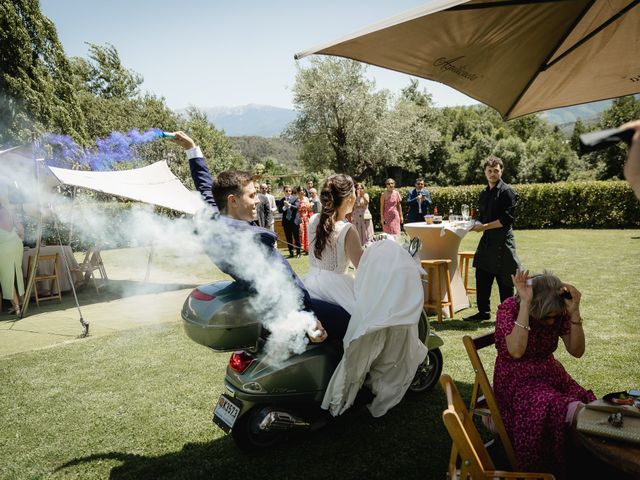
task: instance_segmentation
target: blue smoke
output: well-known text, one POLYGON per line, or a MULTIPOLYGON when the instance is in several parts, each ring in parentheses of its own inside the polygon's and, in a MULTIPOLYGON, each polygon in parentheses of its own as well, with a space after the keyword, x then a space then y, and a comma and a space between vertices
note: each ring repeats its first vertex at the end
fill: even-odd
POLYGON ((171 137, 172 135, 157 128, 153 128, 143 132, 133 129, 125 133, 119 132, 113 132, 106 137, 97 139, 95 147, 87 149, 80 148, 69 136, 57 134, 46 134, 41 141, 41 146, 45 148, 46 161, 48 165, 66 167, 75 164, 87 166, 94 171, 103 171, 112 170, 114 165, 121 162, 134 160, 135 156, 133 147, 164 137, 171 137))

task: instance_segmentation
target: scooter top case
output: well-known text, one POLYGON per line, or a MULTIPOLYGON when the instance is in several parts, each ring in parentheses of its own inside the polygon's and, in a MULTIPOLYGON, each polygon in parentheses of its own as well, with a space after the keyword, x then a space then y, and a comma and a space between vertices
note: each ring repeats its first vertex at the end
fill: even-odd
POLYGON ((181 314, 186 333, 193 341, 217 351, 256 350, 262 329, 261 322, 256 316, 250 304, 250 292, 245 288, 232 281, 221 281, 197 287, 184 302, 181 314))

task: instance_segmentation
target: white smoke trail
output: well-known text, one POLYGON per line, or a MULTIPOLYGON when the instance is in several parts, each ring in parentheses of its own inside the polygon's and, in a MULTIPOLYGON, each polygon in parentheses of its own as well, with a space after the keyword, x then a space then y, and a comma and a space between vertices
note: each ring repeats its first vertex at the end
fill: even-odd
POLYGON ((271 334, 265 347, 269 362, 276 365, 285 360, 293 353, 303 353, 308 342, 306 334, 315 328, 316 320, 313 314, 303 311, 302 293, 283 264, 272 256, 265 246, 261 245, 250 231, 239 231, 220 221, 212 221, 206 215, 197 215, 194 219, 203 240, 206 252, 215 263, 226 262, 233 265, 236 272, 241 272, 242 278, 254 285, 256 293, 251 304, 255 313, 271 334))
POLYGON ((155 214, 152 206, 137 204, 132 206, 129 211, 118 216, 119 227, 114 228, 115 217, 104 210, 105 204, 83 197, 81 203, 63 196, 44 182, 37 186, 32 167, 20 171, 3 164, 0 159, 0 195, 0 200, 5 204, 10 203, 11 192, 19 191, 25 212, 32 217, 37 216, 36 200, 38 194, 46 214, 53 211, 56 218, 47 218, 48 222, 56 221, 66 229, 73 226, 74 235, 88 243, 97 242, 103 244, 135 246, 152 244, 159 249, 167 249, 175 252, 177 266, 185 259, 201 254, 204 249, 215 264, 231 263, 243 279, 251 283, 256 290, 252 300, 253 311, 247 314, 257 316, 271 333, 265 347, 270 363, 278 364, 294 353, 303 353, 308 342, 306 334, 314 329, 316 322, 312 313, 302 311, 302 293, 282 263, 274 260, 267 249, 257 241, 252 233, 231 228, 223 222, 211 220, 210 215, 197 215, 194 219, 186 218, 171 219, 155 214))

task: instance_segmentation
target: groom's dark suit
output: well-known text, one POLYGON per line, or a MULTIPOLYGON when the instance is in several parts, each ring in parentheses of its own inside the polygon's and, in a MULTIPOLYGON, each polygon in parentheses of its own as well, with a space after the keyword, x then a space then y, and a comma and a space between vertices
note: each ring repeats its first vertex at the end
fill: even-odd
MULTIPOLYGON (((291 276, 292 280, 302 293, 305 310, 313 311, 331 338, 343 338, 348 324, 349 317, 348 313, 338 306, 318 299, 311 299, 308 292, 303 283, 286 260, 276 248, 277 235, 268 229, 257 226, 254 222, 248 222, 236 219, 223 215, 215 214, 212 220, 223 222, 231 228, 240 231, 248 231, 254 234, 261 244, 265 247, 265 251, 274 262, 280 262, 291 276)), ((203 157, 189 158, 191 174, 196 188, 201 194, 204 200, 217 211, 218 209, 212 194, 212 177, 203 157)), ((237 271, 234 265, 214 260, 218 268, 225 273, 229 274, 235 280, 247 284, 251 287, 250 283, 245 279, 242 271, 237 271)))

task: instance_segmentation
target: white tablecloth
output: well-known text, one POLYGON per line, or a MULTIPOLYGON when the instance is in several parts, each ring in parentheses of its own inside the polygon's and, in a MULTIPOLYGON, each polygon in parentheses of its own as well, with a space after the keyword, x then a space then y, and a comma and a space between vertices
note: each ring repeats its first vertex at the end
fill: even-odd
MULTIPOLYGON (((70 246, 66 245, 62 246, 41 246, 40 251, 40 256, 58 254, 57 268, 61 292, 71 290, 71 286, 69 280, 65 263, 65 256, 71 269, 71 273, 74 283, 82 282, 82 274, 77 269, 79 268, 70 246)), ((24 277, 28 278, 28 265, 29 257, 35 256, 35 248, 24 249, 22 267, 24 277)), ((42 262, 39 267, 39 272, 45 274, 49 274, 53 272, 52 262, 42 262)), ((40 288, 39 292, 48 289, 44 282, 39 282, 38 287, 40 288)))
MULTIPOLYGON (((457 222, 453 224, 446 221, 439 224, 426 224, 426 222, 404 223, 404 229, 410 237, 418 237, 422 243, 418 254, 421 260, 440 259, 448 259, 452 261, 449 265, 454 311, 462 310, 470 306, 461 276, 457 268, 458 262, 458 252, 461 241, 473 226, 473 222, 457 222)), ((447 314, 449 309, 445 308, 443 313, 447 314)), ((447 290, 443 286, 443 293, 447 290)), ((443 299, 447 299, 445 294, 443 299)))

